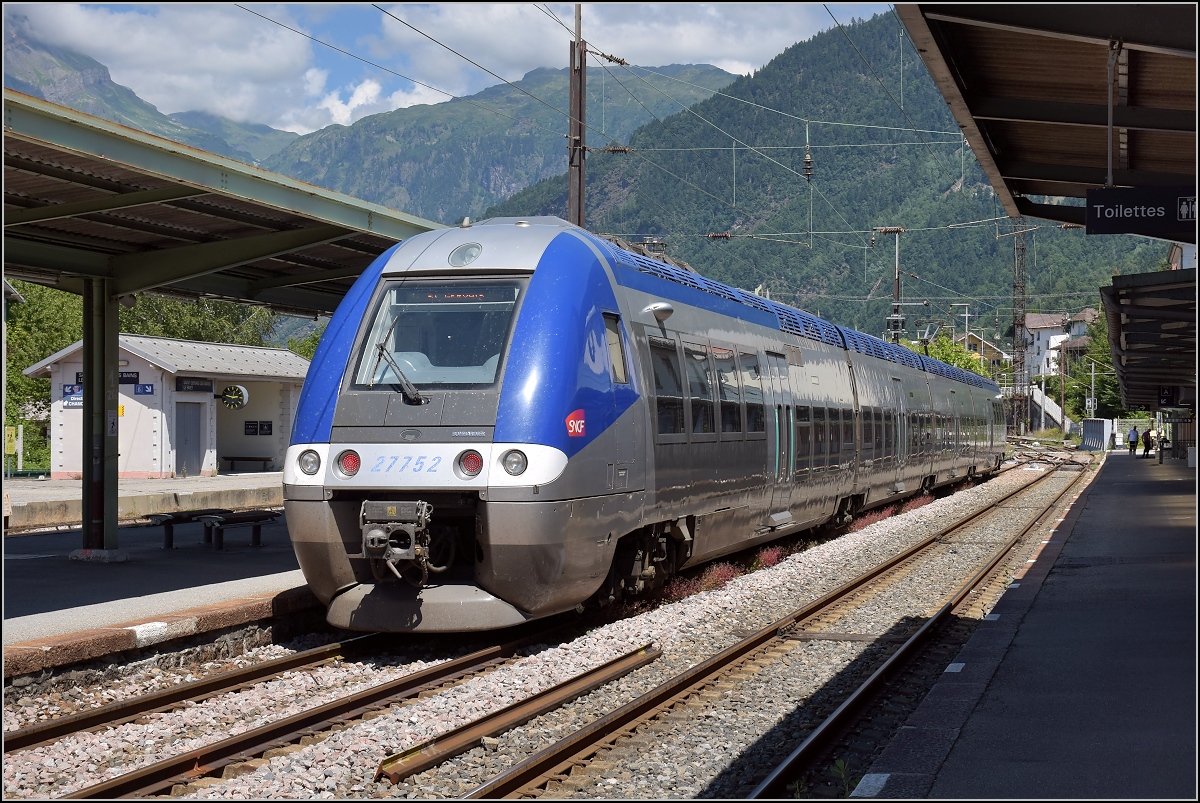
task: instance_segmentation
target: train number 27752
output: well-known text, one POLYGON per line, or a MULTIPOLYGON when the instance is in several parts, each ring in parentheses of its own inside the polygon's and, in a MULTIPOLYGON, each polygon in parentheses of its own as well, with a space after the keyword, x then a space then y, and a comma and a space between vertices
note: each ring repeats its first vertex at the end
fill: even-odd
POLYGON ((372 472, 388 473, 393 472, 399 473, 409 471, 416 473, 437 473, 437 468, 442 460, 441 456, 428 457, 423 455, 416 456, 384 455, 378 457, 370 470, 372 472))

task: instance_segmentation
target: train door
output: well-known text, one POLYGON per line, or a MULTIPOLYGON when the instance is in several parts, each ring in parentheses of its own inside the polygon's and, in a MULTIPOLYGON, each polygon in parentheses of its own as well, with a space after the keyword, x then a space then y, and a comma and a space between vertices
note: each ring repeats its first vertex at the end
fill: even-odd
POLYGON ((885 438, 890 434, 890 443, 885 446, 894 457, 894 474, 897 487, 903 486, 909 454, 906 419, 907 420, 906 390, 901 379, 897 377, 892 377, 895 400, 894 409, 884 409, 885 427, 885 438))
POLYGON ((768 425, 770 432, 768 437, 773 453, 769 468, 773 474, 771 500, 768 512, 771 525, 778 526, 791 518, 789 511, 792 489, 792 469, 795 451, 795 427, 787 359, 784 355, 767 352, 769 380, 772 397, 768 425))

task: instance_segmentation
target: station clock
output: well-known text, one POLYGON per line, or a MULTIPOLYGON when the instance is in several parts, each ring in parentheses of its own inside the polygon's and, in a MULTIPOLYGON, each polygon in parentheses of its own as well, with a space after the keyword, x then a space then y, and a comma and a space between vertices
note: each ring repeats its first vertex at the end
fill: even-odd
POLYGON ((224 406, 229 409, 234 410, 243 408, 248 403, 248 391, 244 386, 238 385, 231 385, 224 388, 218 396, 224 406))

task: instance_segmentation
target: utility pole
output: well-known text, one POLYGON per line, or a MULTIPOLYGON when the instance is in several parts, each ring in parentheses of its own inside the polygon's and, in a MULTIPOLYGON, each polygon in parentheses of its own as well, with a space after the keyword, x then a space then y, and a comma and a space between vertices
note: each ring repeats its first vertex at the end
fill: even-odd
POLYGON ((568 221, 583 228, 585 220, 584 197, 585 173, 585 104, 586 92, 585 71, 586 45, 581 36, 581 4, 575 4, 575 39, 570 45, 570 89, 569 112, 570 117, 568 141, 569 171, 568 221))
POLYGON ((905 329, 905 318, 900 312, 901 300, 899 261, 899 234, 907 231, 901 227, 877 227, 873 230, 880 234, 895 234, 895 264, 892 314, 887 319, 887 328, 893 343, 898 343, 900 333, 905 329))
POLYGON ((1066 353, 1065 340, 1059 343, 1059 356, 1058 358, 1060 370, 1060 427, 1064 441, 1068 433, 1067 428, 1065 409, 1065 361, 1066 353))
POLYGON ((961 314, 964 318, 964 335, 963 346, 969 350, 969 319, 970 315, 969 311, 970 303, 952 303, 949 307, 959 306, 963 306, 965 312, 961 314))
POLYGON ((1027 387, 1029 380, 1026 363, 1026 274, 1025 255, 1026 247, 1024 218, 1017 218, 1014 222, 1015 231, 1014 242, 1013 319, 1013 365, 1014 375, 1013 398, 1013 413, 1019 434, 1024 434, 1026 423, 1029 418, 1027 406, 1028 402, 1027 387))

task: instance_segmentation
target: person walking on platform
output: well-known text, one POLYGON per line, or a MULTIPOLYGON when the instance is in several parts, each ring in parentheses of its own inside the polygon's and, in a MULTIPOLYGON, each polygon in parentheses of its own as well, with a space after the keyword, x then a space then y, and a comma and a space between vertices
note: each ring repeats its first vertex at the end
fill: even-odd
POLYGON ((1139 433, 1135 425, 1129 432, 1127 437, 1129 454, 1136 457, 1136 451, 1139 439, 1139 433))
POLYGON ((1142 435, 1143 452, 1141 456, 1143 458, 1149 458, 1149 453, 1154 444, 1154 440, 1149 426, 1142 435))

